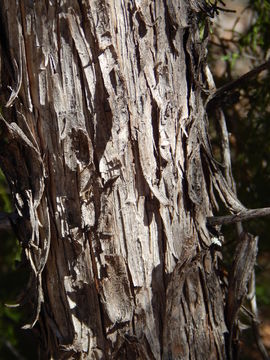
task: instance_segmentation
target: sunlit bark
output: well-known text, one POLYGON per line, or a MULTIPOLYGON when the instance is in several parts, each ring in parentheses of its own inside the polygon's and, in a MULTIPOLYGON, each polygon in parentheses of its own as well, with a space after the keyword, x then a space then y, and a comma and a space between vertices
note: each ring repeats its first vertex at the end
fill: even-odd
POLYGON ((225 343, 224 298, 217 269, 219 252, 212 246, 213 238, 206 225, 206 218, 213 215, 214 187, 228 208, 234 211, 242 210, 213 161, 207 135, 207 120, 204 103, 206 41, 199 39, 198 14, 206 10, 203 1, 117 1, 29 1, 1 0, 1 80, 2 128, 0 161, 11 188, 18 219, 14 224, 32 274, 27 292, 33 304, 33 318, 28 327, 36 325, 41 333, 41 358, 48 359, 225 359, 225 343))

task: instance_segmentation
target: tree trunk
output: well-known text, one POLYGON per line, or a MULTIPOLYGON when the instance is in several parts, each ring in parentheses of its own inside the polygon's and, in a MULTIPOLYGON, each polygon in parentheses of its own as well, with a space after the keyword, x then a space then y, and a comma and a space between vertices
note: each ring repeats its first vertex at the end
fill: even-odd
POLYGON ((33 318, 27 327, 37 327, 41 334, 41 359, 226 359, 224 290, 220 283, 218 268, 220 254, 206 225, 206 218, 212 215, 215 204, 214 188, 227 207, 236 212, 242 208, 225 182, 211 153, 207 135, 207 120, 204 103, 206 40, 199 37, 198 18, 211 10, 202 0, 131 0, 127 1, 73 0, 1 0, 1 6, 1 165, 11 188, 17 216, 14 227, 22 245, 25 258, 31 273, 26 295, 20 302, 31 301, 33 308, 33 318))

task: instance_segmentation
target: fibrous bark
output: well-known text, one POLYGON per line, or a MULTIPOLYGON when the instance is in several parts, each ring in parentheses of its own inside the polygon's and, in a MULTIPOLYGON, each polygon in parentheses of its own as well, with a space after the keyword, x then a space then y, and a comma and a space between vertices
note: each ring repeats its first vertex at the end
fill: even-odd
POLYGON ((97 359, 225 359, 225 340, 224 301, 218 273, 218 253, 212 246, 213 240, 205 221, 213 214, 215 188, 227 207, 234 212, 244 210, 229 188, 212 156, 207 134, 207 118, 204 105, 206 39, 200 40, 197 16, 208 9, 204 1, 147 1, 81 1, 69 0, 55 1, 1 0, 1 29, 3 36, 1 47, 1 105, 1 166, 10 185, 18 218, 14 224, 31 273, 27 292, 33 304, 33 318, 28 326, 33 327, 37 321, 42 337, 42 358, 61 359, 82 358, 97 359))

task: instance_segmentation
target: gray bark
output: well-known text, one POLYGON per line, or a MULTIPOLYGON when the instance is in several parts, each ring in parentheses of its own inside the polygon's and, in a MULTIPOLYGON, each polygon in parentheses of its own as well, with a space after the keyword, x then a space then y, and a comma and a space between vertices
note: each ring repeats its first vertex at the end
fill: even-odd
POLYGON ((199 38, 197 14, 207 9, 203 1, 175 1, 65 0, 59 1, 1 0, 1 130, 1 166, 10 185, 18 218, 14 223, 31 275, 26 293, 20 302, 30 300, 33 306, 33 317, 27 327, 36 325, 41 333, 41 359, 225 359, 225 304, 217 270, 219 252, 212 249, 213 237, 206 226, 207 218, 212 216, 215 203, 214 188, 232 213, 244 210, 229 188, 212 156, 207 134, 207 118, 203 101, 206 43, 199 38))

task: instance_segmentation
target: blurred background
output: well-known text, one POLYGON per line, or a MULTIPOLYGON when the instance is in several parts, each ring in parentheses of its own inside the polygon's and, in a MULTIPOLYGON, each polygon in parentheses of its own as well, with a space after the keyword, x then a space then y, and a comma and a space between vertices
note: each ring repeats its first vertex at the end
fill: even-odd
MULTIPOLYGON (((248 208, 260 208, 270 206, 270 71, 263 71, 235 91, 233 95, 221 105, 226 117, 231 150, 233 173, 235 180, 239 199, 248 208)), ((243 0, 227 1, 216 1, 217 6, 225 10, 217 9, 219 14, 210 23, 210 32, 208 56, 208 62, 213 75, 217 88, 235 79, 266 61, 270 58, 270 0, 257 0, 251 1, 243 0)), ((27 285, 27 270, 19 266, 20 254, 20 247, 11 230, 4 226, 0 230, 0 359, 7 360, 37 359, 37 347, 30 331, 21 330, 21 326, 27 321, 27 309, 10 309, 3 304, 16 301, 21 289, 27 285)), ((270 222, 269 217, 243 223, 244 229, 259 237, 259 249, 256 270, 256 291, 260 323, 259 330, 261 341, 269 353, 270 346, 270 222)), ((242 331, 240 359, 265 359, 256 344, 250 316, 243 314, 241 320, 245 329, 242 331)), ((238 240, 235 225, 224 227, 226 242, 224 248, 224 267, 228 270, 232 260, 232 255, 238 240)), ((221 159, 220 146, 220 135, 215 114, 209 115, 209 128, 213 151, 217 160, 221 159)), ((0 212, 12 212, 8 187, 0 171, 0 212)), ((245 308, 250 309, 248 302, 245 308)), ((213 4, 214 0, 207 0, 213 4)))
MULTIPOLYGON (((232 160, 232 168, 237 190, 238 197, 247 208, 261 208, 270 206, 270 71, 265 70, 247 81, 227 98, 225 98, 222 108, 225 114, 228 129, 232 160)), ((217 88, 239 77, 270 59, 270 0, 240 0, 228 1, 223 2, 219 1, 217 5, 227 10, 219 10, 219 14, 212 22, 209 43, 208 60, 217 88)), ((259 249, 256 270, 256 292, 260 324, 258 328, 262 342, 268 354, 262 355, 257 346, 250 316, 243 314, 241 321, 246 330, 242 330, 240 359, 269 359, 270 343, 270 218, 266 217, 243 223, 244 230, 259 236, 259 249)), ((232 260, 232 255, 238 240, 236 227, 232 225, 222 229, 225 234, 224 261, 228 271, 232 260)), ((209 129, 214 153, 217 159, 221 161, 219 131, 215 114, 210 115, 209 129)), ((246 302, 245 307, 250 311, 250 304, 246 302)))

